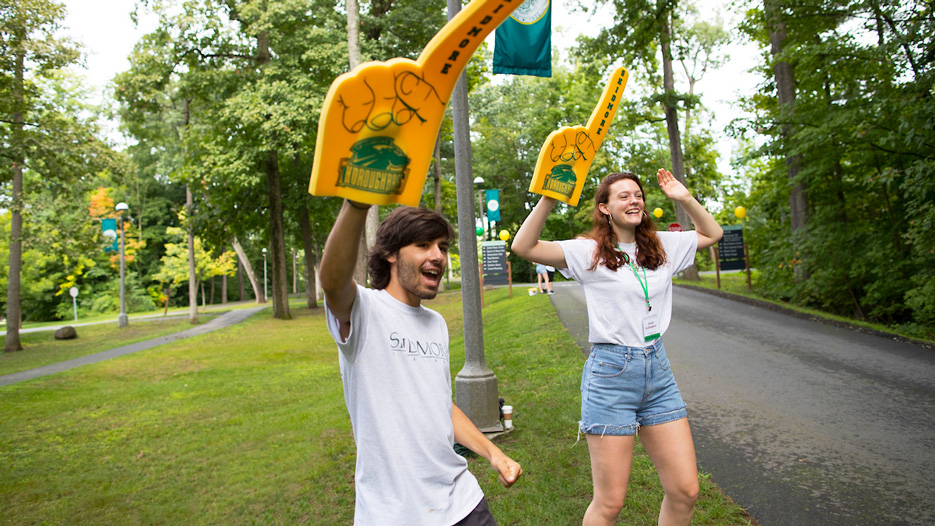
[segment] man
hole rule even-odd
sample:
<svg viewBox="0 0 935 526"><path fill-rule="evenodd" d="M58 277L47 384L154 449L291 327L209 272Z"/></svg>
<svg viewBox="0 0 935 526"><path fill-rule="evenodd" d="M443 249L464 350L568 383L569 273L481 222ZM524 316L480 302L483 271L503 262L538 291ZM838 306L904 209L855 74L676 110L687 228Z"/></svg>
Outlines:
<svg viewBox="0 0 935 526"><path fill-rule="evenodd" d="M455 232L441 214L425 209L400 206L381 224L369 261L372 290L357 284L352 277L369 204L345 201L326 243L319 274L325 294L327 325L338 346L342 379L357 448L355 526L408 525L443 526L496 525L479 485L467 468L467 462L452 449L455 441L484 457L498 473L499 482L509 488L521 474L521 467L484 436L452 401L447 326L441 315L420 305L422 300L435 298L446 266L449 242Z"/></svg>

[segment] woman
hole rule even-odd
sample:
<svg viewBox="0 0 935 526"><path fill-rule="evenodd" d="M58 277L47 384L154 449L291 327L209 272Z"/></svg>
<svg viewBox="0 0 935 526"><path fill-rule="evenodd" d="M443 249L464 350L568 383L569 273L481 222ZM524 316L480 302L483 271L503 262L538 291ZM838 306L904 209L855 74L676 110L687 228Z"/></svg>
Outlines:
<svg viewBox="0 0 935 526"><path fill-rule="evenodd" d="M540 263L534 263L536 267L536 271L538 279L538 290L539 294L545 293L550 294L552 293L551 284L549 277L547 266ZM545 283L545 288L543 288L543 280Z"/></svg>
<svg viewBox="0 0 935 526"><path fill-rule="evenodd" d="M681 204L696 225L696 232L658 232L645 210L644 193L638 176L628 173L612 173L603 180L595 196L594 227L587 237L556 242L538 239L555 200L544 196L517 232L511 249L521 257L558 268L565 276L577 280L585 291L592 348L581 377L582 415L579 428L586 436L591 460L594 495L583 519L583 526L614 525L623 505L631 467L636 433L657 469L665 494L659 516L659 525L689 525L699 488L695 452L683 401L669 367L661 337L670 322L672 275L694 263L694 253L707 248L719 240L723 232L717 222L671 173L661 168L656 175L663 194Z"/></svg>

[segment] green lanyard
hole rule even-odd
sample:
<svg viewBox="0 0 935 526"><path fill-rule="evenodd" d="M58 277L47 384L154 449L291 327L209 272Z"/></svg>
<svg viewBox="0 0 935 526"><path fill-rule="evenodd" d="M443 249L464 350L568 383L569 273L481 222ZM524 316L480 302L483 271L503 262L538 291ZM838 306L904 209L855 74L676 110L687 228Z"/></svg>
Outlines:
<svg viewBox="0 0 935 526"><path fill-rule="evenodd" d="M643 277L642 281L635 267L632 262L628 260L628 264L632 270L642 289L644 293L646 300L648 311L652 311L652 307L649 299L648 290L648 279L646 278L645 267L643 269L642 267Z"/></svg>

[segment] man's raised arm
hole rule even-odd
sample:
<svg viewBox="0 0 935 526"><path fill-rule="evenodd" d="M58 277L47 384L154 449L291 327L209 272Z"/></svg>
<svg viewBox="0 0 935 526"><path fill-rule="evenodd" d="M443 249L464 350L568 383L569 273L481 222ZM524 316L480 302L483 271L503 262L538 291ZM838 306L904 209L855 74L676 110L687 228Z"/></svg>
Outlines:
<svg viewBox="0 0 935 526"><path fill-rule="evenodd" d="M320 281L328 307L340 322L342 339L349 335L351 310L356 296L356 285L353 276L357 260L360 241L370 205L345 200L326 242L320 266Z"/></svg>

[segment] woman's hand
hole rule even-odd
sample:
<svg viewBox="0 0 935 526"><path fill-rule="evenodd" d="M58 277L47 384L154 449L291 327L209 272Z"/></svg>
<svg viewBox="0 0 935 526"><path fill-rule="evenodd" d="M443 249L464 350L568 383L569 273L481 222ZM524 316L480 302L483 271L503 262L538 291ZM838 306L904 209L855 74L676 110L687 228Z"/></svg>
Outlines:
<svg viewBox="0 0 935 526"><path fill-rule="evenodd" d="M657 173L657 179L660 187L667 197L678 202L691 198L690 194L686 187L680 182L667 170L660 168Z"/></svg>

